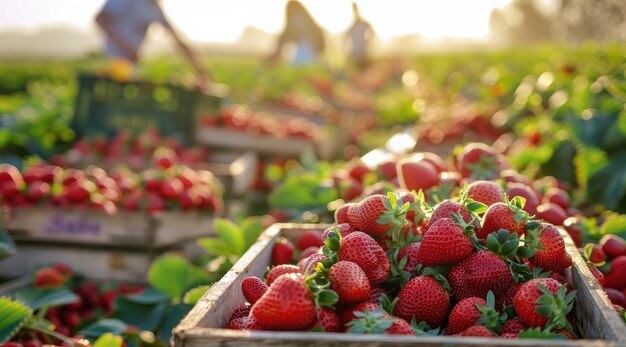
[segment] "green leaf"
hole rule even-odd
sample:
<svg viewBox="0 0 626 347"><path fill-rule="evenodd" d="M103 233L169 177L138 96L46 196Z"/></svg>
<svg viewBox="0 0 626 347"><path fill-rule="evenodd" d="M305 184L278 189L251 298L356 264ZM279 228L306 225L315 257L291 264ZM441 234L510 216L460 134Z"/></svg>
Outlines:
<svg viewBox="0 0 626 347"><path fill-rule="evenodd" d="M245 242L246 246L246 250L256 242L261 232L266 228L259 217L248 217L241 222L240 225Z"/></svg>
<svg viewBox="0 0 626 347"><path fill-rule="evenodd" d="M247 250L246 246L246 242L242 232L238 226L228 219L216 218L213 223L213 228L216 236L225 241L228 249L232 251L231 255L241 256Z"/></svg>
<svg viewBox="0 0 626 347"><path fill-rule="evenodd" d="M536 252L532 249L528 247L521 247L517 248L517 256L523 259L527 259L533 257L535 253Z"/></svg>
<svg viewBox="0 0 626 347"><path fill-rule="evenodd" d="M40 288L28 287L16 291L15 295L16 299L25 303L26 305L35 310L39 309L45 306L47 307L60 306L77 302L79 298L75 293L65 288Z"/></svg>
<svg viewBox="0 0 626 347"><path fill-rule="evenodd" d="M134 325L143 330L155 331L160 326L166 315L169 301L165 301L158 303L144 303L133 301L133 296L123 296L115 299L114 304L115 309L114 313L109 316L109 318L118 319L130 325Z"/></svg>
<svg viewBox="0 0 626 347"><path fill-rule="evenodd" d="M207 285L203 285L194 288L186 292L184 296L183 301L185 304L194 305L200 300L200 298L213 286Z"/></svg>
<svg viewBox="0 0 626 347"><path fill-rule="evenodd" d="M33 313L32 309L19 302L11 300L10 298L4 297L0 297L0 343L5 342L12 338L26 323Z"/></svg>
<svg viewBox="0 0 626 347"><path fill-rule="evenodd" d="M84 335L85 337L94 339L101 336L105 333L110 333L114 335L120 335L124 333L128 327L126 323L118 319L102 319L80 330L80 334Z"/></svg>
<svg viewBox="0 0 626 347"><path fill-rule="evenodd" d="M112 333L106 333L99 338L94 342L93 347L121 347L124 341L123 341L122 337L113 335Z"/></svg>
<svg viewBox="0 0 626 347"><path fill-rule="evenodd" d="M335 291L327 289L323 289L325 290L321 290L318 294L319 302L322 306L331 306L335 304L339 299L338 295Z"/></svg>
<svg viewBox="0 0 626 347"><path fill-rule="evenodd" d="M158 258L152 263L148 273L148 281L152 286L163 293L168 295L172 298L182 298L184 292L199 282L209 283L210 279L208 275L204 270L194 267L188 260L181 256L177 255L170 255L166 254Z"/></svg>
<svg viewBox="0 0 626 347"><path fill-rule="evenodd" d="M170 339L172 330L173 330L194 306L182 303L174 306L170 308L163 323L159 329L158 336L160 340L165 341L169 341Z"/></svg>
<svg viewBox="0 0 626 347"><path fill-rule="evenodd" d="M13 241L5 231L0 226L0 260L2 260L11 256L15 254L16 250L16 247Z"/></svg>
<svg viewBox="0 0 626 347"><path fill-rule="evenodd" d="M215 238L204 237L206 238L201 238L197 240L197 244L201 247L205 249L209 254L213 255L232 256L234 252L226 243L224 240Z"/></svg>
<svg viewBox="0 0 626 347"><path fill-rule="evenodd" d="M466 203L466 208L470 211L477 214L481 214L487 211L488 207L487 205L477 201L472 201L467 204Z"/></svg>
<svg viewBox="0 0 626 347"><path fill-rule="evenodd" d="M608 163L608 158L606 152L598 148L591 145L585 145L579 142L576 147L577 151L574 160L574 164L576 176L576 183L582 187L586 187L589 178Z"/></svg>

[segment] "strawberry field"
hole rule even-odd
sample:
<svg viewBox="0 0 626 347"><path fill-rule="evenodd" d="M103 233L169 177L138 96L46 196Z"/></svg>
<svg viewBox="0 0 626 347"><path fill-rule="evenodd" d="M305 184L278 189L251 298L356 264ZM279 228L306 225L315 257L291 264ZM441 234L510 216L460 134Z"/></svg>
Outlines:
<svg viewBox="0 0 626 347"><path fill-rule="evenodd" d="M577 46L548 45L479 53L435 53L400 59L382 58L363 71L324 66L269 65L255 60L211 60L214 81L221 88L198 89L187 65L175 59L157 58L139 66L138 79L119 79L99 58L75 61L4 61L0 65L0 346L168 346L262 344L336 345L340 343L499 346L531 344L569 346L626 344L626 45L588 43ZM82 76L95 81L87 87Z"/></svg>

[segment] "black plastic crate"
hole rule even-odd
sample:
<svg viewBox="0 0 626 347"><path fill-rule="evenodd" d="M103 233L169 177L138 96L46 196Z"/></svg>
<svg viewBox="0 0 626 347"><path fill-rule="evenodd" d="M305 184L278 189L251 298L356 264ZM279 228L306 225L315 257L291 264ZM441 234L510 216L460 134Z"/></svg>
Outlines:
<svg viewBox="0 0 626 347"><path fill-rule="evenodd" d="M217 112L221 103L221 98L198 90L190 90L182 87L169 84L158 85L149 82L137 81L120 82L112 79L88 74L80 74L79 79L79 91L76 101L75 113L72 122L72 127L78 137L102 135L112 137L121 129L129 130L135 133L139 133L151 128L157 129L160 134L177 138L185 144L190 144L194 142L198 119L204 114Z"/></svg>

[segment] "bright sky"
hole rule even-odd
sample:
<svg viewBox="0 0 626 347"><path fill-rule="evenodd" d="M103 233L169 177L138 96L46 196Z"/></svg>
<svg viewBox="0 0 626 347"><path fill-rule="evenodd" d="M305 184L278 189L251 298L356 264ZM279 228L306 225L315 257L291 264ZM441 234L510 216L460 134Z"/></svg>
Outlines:
<svg viewBox="0 0 626 347"><path fill-rule="evenodd" d="M478 1L456 0L356 0L364 17L369 20L377 33L383 39L405 34L418 33L429 39L448 37L479 39L484 38L488 32L488 20L490 12L494 7L504 7L512 0L482 0ZM278 32L284 23L284 7L287 0L161 0L165 12L172 22L192 40L203 42L227 42L237 39L244 28L249 25L257 27L268 32ZM67 25L87 29L93 28L93 18L105 0L0 0L0 30L9 28L13 29L36 30L43 26ZM343 32L351 22L351 0L301 0L321 25L331 32Z"/></svg>

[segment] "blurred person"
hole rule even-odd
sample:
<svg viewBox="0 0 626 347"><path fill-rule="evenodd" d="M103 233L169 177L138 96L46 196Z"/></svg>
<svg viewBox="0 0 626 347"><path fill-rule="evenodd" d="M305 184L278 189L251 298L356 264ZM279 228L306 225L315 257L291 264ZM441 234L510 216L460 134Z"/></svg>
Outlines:
<svg viewBox="0 0 626 347"><path fill-rule="evenodd" d="M296 48L295 54L292 60L295 64L307 64L314 63L323 55L325 48L324 34L321 28L315 21L303 5L299 1L291 0L287 3L285 13L286 23L285 27L280 36L274 51L269 58L270 62L278 60L282 53L284 47L288 44L295 44Z"/></svg>
<svg viewBox="0 0 626 347"><path fill-rule="evenodd" d="M124 61L132 71L132 64L138 63L139 57L138 52L150 25L155 22L160 23L173 37L178 47L189 60L199 75L199 83L205 83L209 78L197 55L182 39L165 17L161 8L156 0L107 0L95 19L98 25L102 28L106 35L106 42L105 51L108 57L112 59L112 63L118 66L117 70L123 70Z"/></svg>
<svg viewBox="0 0 626 347"><path fill-rule="evenodd" d="M348 46L348 55L351 62L361 69L365 69L369 65L368 48L371 41L374 36L374 32L371 26L362 16L358 8L357 4L353 2L352 4L353 16L353 22L351 26L348 30L345 37L347 48Z"/></svg>

